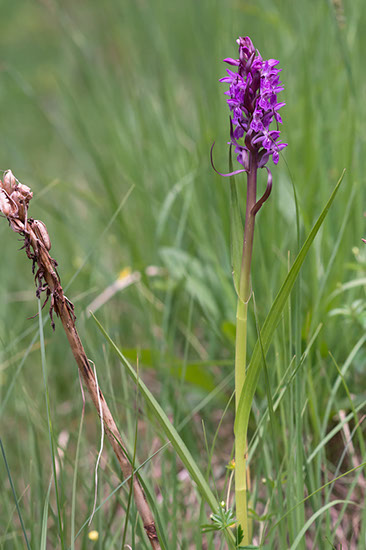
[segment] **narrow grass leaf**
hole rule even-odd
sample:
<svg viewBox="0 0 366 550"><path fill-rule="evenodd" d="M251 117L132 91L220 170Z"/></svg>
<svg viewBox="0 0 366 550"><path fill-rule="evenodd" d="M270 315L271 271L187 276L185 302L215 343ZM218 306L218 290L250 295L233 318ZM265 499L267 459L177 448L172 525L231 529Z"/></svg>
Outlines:
<svg viewBox="0 0 366 550"><path fill-rule="evenodd" d="M0 438L0 445L3 458L5 465L10 486L12 491L15 504L20 522L25 541L28 550L30 550L31 547L30 547L26 532L25 527L22 516L19 506L18 501L16 494L14 485L12 479L9 466L6 457L5 450L3 446L2 440Z"/></svg>
<svg viewBox="0 0 366 550"><path fill-rule="evenodd" d="M307 464L310 464L311 462L322 449L342 428L345 424L351 420L354 414L354 411L352 411L343 419L331 430L328 432L309 456L307 459ZM366 400L364 400L354 409L356 413L361 410L366 406Z"/></svg>
<svg viewBox="0 0 366 550"><path fill-rule="evenodd" d="M325 435L331 413L332 408L336 407L336 395L341 384L349 369L354 363L355 359L357 355L363 348L364 344L366 340L366 336L364 333L356 343L348 355L336 379L332 385L330 394L328 398L322 424L322 430Z"/></svg>
<svg viewBox="0 0 366 550"><path fill-rule="evenodd" d="M128 483L132 476L130 475L114 488L108 496L99 504L95 510L95 513L99 512L107 502L108 504L114 495L118 495L118 493L123 486ZM133 473L136 474L151 460L168 446L168 443L167 443L161 447L154 453L143 462ZM75 536L75 540L78 538L88 524L90 520L91 514L84 522ZM140 478L144 490L150 503L152 502L152 498L150 493L147 487L142 478ZM162 546L162 550L166 550L166 547ZM71 546L70 546L68 550L71 550Z"/></svg>
<svg viewBox="0 0 366 550"><path fill-rule="evenodd" d="M132 473L131 482L129 486L128 496L128 500L125 515L125 519L123 531L122 548L124 548L126 540L131 508L133 489L133 481L135 468L136 454L136 449L138 434L138 415L136 415L134 435L133 455L132 460ZM138 388L138 384L137 384L135 400L135 407L138 411L138 396L137 392ZM139 376L138 369L137 370L137 377Z"/></svg>
<svg viewBox="0 0 366 550"><path fill-rule="evenodd" d="M55 447L53 425L52 425L48 383L44 336L43 327L41 302L38 298L39 335L40 339L41 360L44 386L47 417L47 421L49 436L49 441L52 461L53 475L57 508L57 517L61 548L64 550L65 546L63 528L62 513L62 509L60 500L56 470L56 464Z"/></svg>
<svg viewBox="0 0 366 550"><path fill-rule="evenodd" d="M289 389L292 382L299 370L303 365L323 325L319 325L316 330L303 354L299 362L294 369L292 367L295 357L291 361L279 383L273 397L274 403L274 411L277 410L283 398ZM248 448L249 452L249 461L250 461L261 439L258 435L263 428L263 424L268 420L269 411L267 406L260 418Z"/></svg>
<svg viewBox="0 0 366 550"><path fill-rule="evenodd" d="M72 486L72 494L71 517L71 550L75 550L75 524L76 508L77 486L77 480L79 461L80 448L82 431L84 418L85 408L85 397L81 380L79 373L79 380L83 403L80 422L77 440L76 445L76 451L75 458L73 479Z"/></svg>
<svg viewBox="0 0 366 550"><path fill-rule="evenodd" d="M329 353L338 372L338 376L341 378L343 386L347 396L349 403L350 408L353 413L355 426L354 430L357 432L359 443L361 453L361 457L366 455L365 443L363 437L362 430L359 428L360 420L357 415L356 409L352 399L351 393L349 388L340 368L330 351Z"/></svg>
<svg viewBox="0 0 366 550"><path fill-rule="evenodd" d="M308 529L317 518L327 510L335 505L347 502L343 500L335 500L330 502L322 507L313 514L306 522L303 526L298 533L294 542L291 546L289 550L295 550L298 546L304 539L303 538L305 534ZM356 505L357 504L351 501L348 501L348 504L352 504Z"/></svg>
<svg viewBox="0 0 366 550"><path fill-rule="evenodd" d="M44 505L42 521L41 537L40 546L40 550L46 550L47 548L47 530L48 514L49 502L50 492L52 484L52 481L50 481Z"/></svg>
<svg viewBox="0 0 366 550"><path fill-rule="evenodd" d="M192 480L194 480L200 493L203 498L214 512L217 510L218 502L194 459L177 431L171 423L162 408L144 383L138 376L135 370L122 353L93 314L91 314L98 327L117 355L123 365L125 366L130 377L139 388L146 402L149 406L156 419L189 473ZM225 536L230 548L234 547L234 534L226 530Z"/></svg>
<svg viewBox="0 0 366 550"><path fill-rule="evenodd" d="M282 286L263 325L261 335L264 352L266 355L275 330L280 320L282 312L295 282L301 267L314 240L334 200L343 178L344 170L329 199L301 249ZM239 401L235 424L235 432L240 431L247 431L248 422L252 403L259 378L262 364L262 356L261 347L258 339L255 345L242 392Z"/></svg>
<svg viewBox="0 0 366 550"><path fill-rule="evenodd" d="M342 242L346 228L349 226L349 218L350 214L353 204L357 189L356 185L354 184L348 199L343 218L342 224L337 234L337 237L332 248L332 253L328 262L327 263L327 267L322 277L318 294L316 302L314 306L314 312L318 309L320 301L322 297L328 281L331 271L339 250L339 248Z"/></svg>
<svg viewBox="0 0 366 550"><path fill-rule="evenodd" d="M92 316L100 330L122 363L126 368L129 375L138 386L145 400L149 405L165 434L169 439L175 450L190 474L191 478L195 481L201 494L213 511L216 511L218 503L213 493L207 483L203 475L179 434L173 426L165 413L155 398L144 383L138 376L135 370L116 345L93 314Z"/></svg>
<svg viewBox="0 0 366 550"><path fill-rule="evenodd" d="M33 337L29 345L24 353L15 373L11 376L11 381L4 397L2 398L0 408L0 417L2 416L6 405L11 394L13 390L16 386L16 382L20 373L25 365L28 358L29 354L33 348L33 347L38 340L38 330ZM44 323L47 321L45 319Z"/></svg>
<svg viewBox="0 0 366 550"><path fill-rule="evenodd" d="M319 493L337 481L347 476L365 466L366 462L364 462L345 472L329 481L323 485L319 487L314 491L308 495L285 513L277 522L273 524L266 535L267 539L269 536L276 528L296 507L301 505L310 499L315 495ZM343 501L341 502L351 502L349 501ZM352 504L356 504L353 501Z"/></svg>

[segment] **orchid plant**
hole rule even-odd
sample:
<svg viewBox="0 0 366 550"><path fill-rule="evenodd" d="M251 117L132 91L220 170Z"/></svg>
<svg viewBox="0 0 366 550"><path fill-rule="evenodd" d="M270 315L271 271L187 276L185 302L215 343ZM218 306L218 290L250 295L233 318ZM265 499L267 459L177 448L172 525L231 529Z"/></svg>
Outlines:
<svg viewBox="0 0 366 550"><path fill-rule="evenodd" d="M230 122L230 145L235 150L237 161L243 167L225 174L219 174L226 177L245 172L247 177L246 209L241 263L236 281L237 303L236 326L235 377L236 411L237 410L245 382L247 359L247 315L251 292L251 283L250 278L255 219L257 213L270 195L272 187L272 174L267 165L271 158L276 165L279 160L279 153L288 145L280 141L279 125L282 121L279 110L285 103L277 101L277 94L284 89L278 77L281 69L277 68L279 61L273 59L263 60L259 52L254 47L250 37L240 37L237 41L239 48L239 59L226 58L224 61L238 70L227 69L228 75L219 81L229 84L229 90L225 92L231 113ZM247 509L246 431L241 429L235 429L235 495L237 522L242 529L244 546L248 544L250 538ZM257 201L257 174L259 168L267 168L267 185L263 196ZM273 122L277 125L275 129L270 129Z"/></svg>

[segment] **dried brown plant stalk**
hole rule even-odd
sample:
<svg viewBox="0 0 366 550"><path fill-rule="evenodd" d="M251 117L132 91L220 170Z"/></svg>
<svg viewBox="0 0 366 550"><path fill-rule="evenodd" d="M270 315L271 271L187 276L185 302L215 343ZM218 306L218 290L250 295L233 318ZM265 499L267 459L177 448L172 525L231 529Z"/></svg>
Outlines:
<svg viewBox="0 0 366 550"><path fill-rule="evenodd" d="M64 295L57 271L57 263L49 254L51 244L46 227L41 221L28 218L27 214L29 203L33 195L30 188L20 183L14 176L10 170L4 173L3 182L0 181L0 209L8 220L12 230L24 237L24 247L28 257L33 261L32 272L36 269L35 278L37 286L36 294L39 299L42 293L46 294L45 304L50 298L50 312L51 322L54 329L53 312L60 318L72 351L85 384L98 413L101 414L107 435L125 478L131 477L136 505L142 519L146 533L154 550L160 550L154 519L139 479L133 472L131 464L125 454L122 439L108 406L95 378L93 370L90 365L75 325L74 305Z"/></svg>

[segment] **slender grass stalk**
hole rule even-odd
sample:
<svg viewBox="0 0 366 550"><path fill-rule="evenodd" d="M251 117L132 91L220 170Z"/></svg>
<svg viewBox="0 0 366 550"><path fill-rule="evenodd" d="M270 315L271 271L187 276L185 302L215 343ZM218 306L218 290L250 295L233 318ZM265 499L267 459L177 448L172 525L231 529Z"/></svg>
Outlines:
<svg viewBox="0 0 366 550"><path fill-rule="evenodd" d="M39 321L41 358L44 386L48 426L50 447L52 462L53 478L54 482L57 510L57 517L60 540L61 548L63 550L65 549L64 533L62 513L62 508L60 498L60 494L58 486L58 481L56 467L55 437L51 415L51 411L49 394L47 370L45 350L42 316L42 310L40 301L38 301L38 313Z"/></svg>
<svg viewBox="0 0 366 550"><path fill-rule="evenodd" d="M8 477L9 482L12 492L16 508L21 526L27 549L27 550L31 550L27 535L26 530L24 523L15 489L12 479L9 466L7 461L4 446L0 437L0 447Z"/></svg>
<svg viewBox="0 0 366 550"><path fill-rule="evenodd" d="M79 463L79 459L80 445L83 425L85 412L85 398L82 383L80 372L79 373L79 379L83 405L82 406L81 416L80 421L78 434L76 447L75 462L72 486L72 492L71 515L71 532L70 536L71 540L71 550L75 550L75 518L76 504L77 482L77 478Z"/></svg>

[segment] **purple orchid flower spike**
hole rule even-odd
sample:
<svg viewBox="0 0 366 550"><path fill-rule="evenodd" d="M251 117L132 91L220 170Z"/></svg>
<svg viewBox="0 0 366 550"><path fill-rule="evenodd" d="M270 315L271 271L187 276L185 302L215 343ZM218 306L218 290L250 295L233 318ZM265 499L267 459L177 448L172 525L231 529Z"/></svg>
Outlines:
<svg viewBox="0 0 366 550"><path fill-rule="evenodd" d="M254 212L257 212L269 195L272 185L272 176L267 164L271 157L275 165L279 160L279 153L288 145L280 141L279 125L282 121L279 110L286 103L277 101L277 94L284 89L279 79L279 74L282 70L277 68L279 61L273 59L263 60L259 52L254 47L250 37L240 37L237 41L239 48L239 59L227 58L223 60L231 66L236 68L236 72L227 68L228 75L219 81L229 84L229 90L224 93L228 96L227 102L231 111L230 124L230 142L236 152L238 161L244 168L227 174L220 174L224 176L234 175L241 172L266 167L268 174L267 189ZM274 120L277 129L269 129ZM213 166L212 155L211 149L211 161Z"/></svg>
<svg viewBox="0 0 366 550"><path fill-rule="evenodd" d="M276 165L279 160L279 153L288 145L281 142L279 126L282 122L279 110L285 103L277 101L277 94L283 90L279 77L278 61L274 59L263 60L249 37L240 37L237 41L239 48L239 59L228 58L223 60L230 65L226 76L219 81L229 84L229 89L225 92L230 110L230 147L234 149L240 168L222 176L229 176L245 172L247 181L245 221L243 236L239 225L239 233L236 222L232 239L233 245L232 262L235 289L237 293L236 335L235 356L235 389L236 411L244 397L247 366L247 330L248 308L252 293L251 269L256 215L270 195L272 188L272 174L267 164L271 158ZM237 524L241 526L243 537L242 543L245 547L249 547L251 540L247 509L247 478L246 455L247 451L246 432L235 430L235 501ZM267 186L261 198L257 199L257 174L259 168L265 168L267 172ZM235 198L232 202L240 221L240 211L238 207L235 185L232 181L232 194ZM216 172L212 158L212 146L211 151L211 163ZM240 262L240 249L242 253Z"/></svg>

